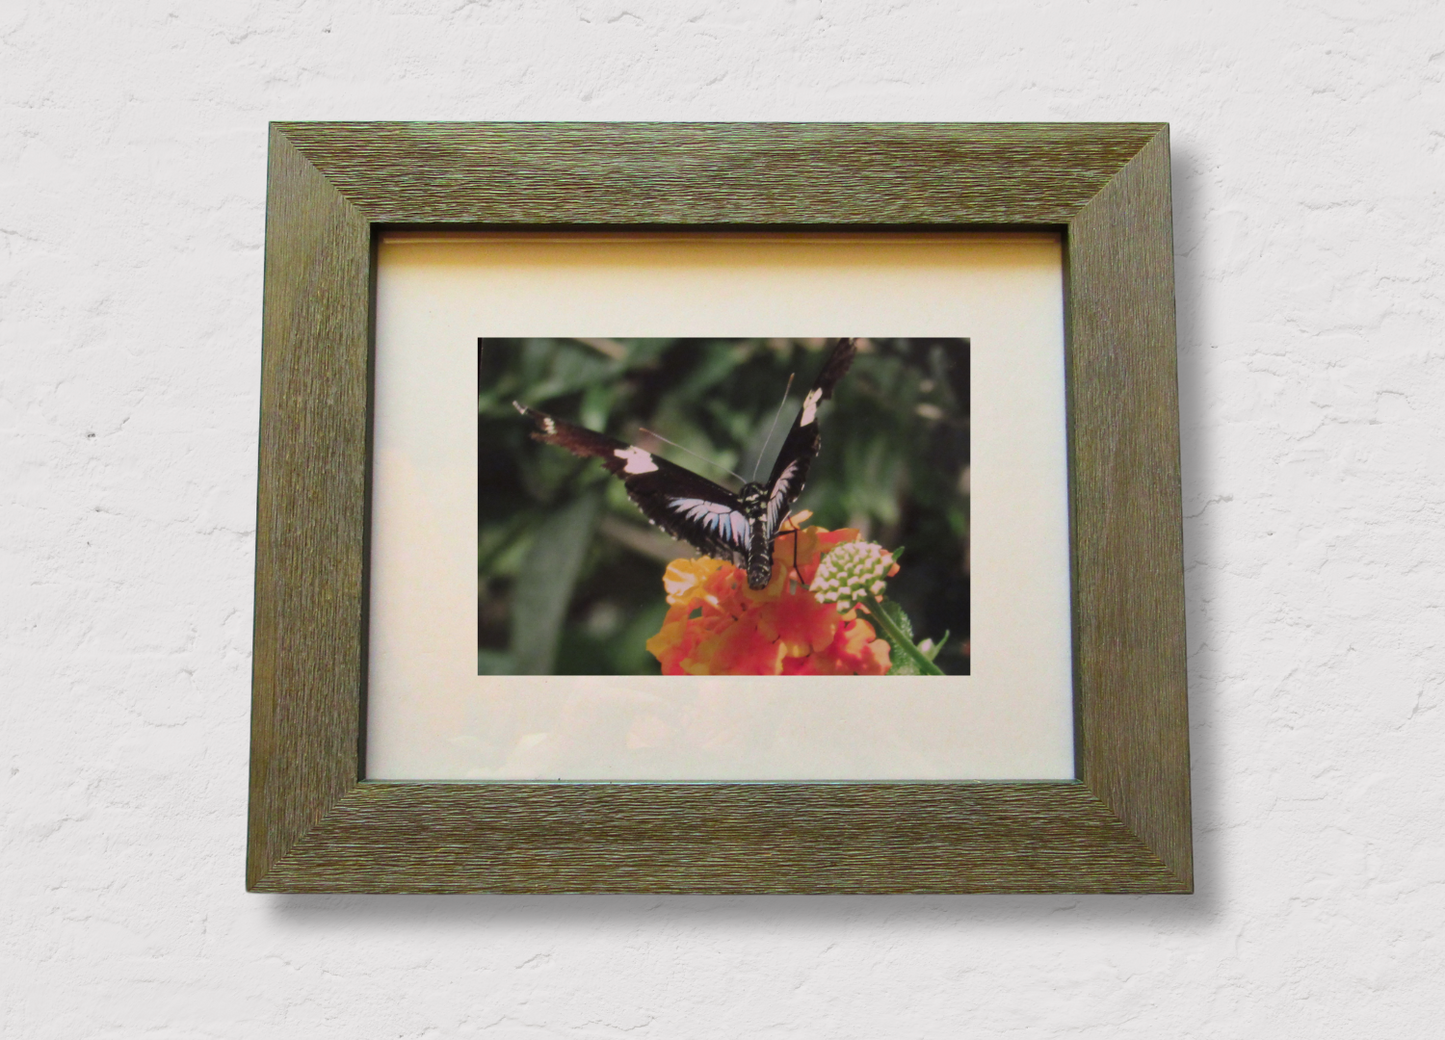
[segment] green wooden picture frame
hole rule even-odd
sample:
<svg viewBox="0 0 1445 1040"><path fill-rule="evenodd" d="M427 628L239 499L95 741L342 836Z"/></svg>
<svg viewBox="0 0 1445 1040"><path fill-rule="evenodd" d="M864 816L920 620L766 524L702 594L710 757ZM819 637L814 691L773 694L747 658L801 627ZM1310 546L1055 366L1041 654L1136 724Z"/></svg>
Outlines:
<svg viewBox="0 0 1445 1040"><path fill-rule="evenodd" d="M1192 869L1168 126L1160 124L954 125L902 124L539 124L279 123L271 125L267 207L247 888L267 892L1192 892ZM382 782L364 780L370 374L375 246L384 228L810 229L1056 229L1064 235L1077 779L1053 782L478 783Z"/></svg>

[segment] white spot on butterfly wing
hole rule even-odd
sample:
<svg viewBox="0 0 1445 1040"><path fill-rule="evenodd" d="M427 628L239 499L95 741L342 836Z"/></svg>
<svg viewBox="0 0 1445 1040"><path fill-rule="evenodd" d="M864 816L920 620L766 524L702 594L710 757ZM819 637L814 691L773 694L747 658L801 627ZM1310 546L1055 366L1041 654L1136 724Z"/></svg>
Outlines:
<svg viewBox="0 0 1445 1040"><path fill-rule="evenodd" d="M815 421L817 407L821 399L823 392L821 388L815 388L805 397L800 420L800 426L807 426Z"/></svg>
<svg viewBox="0 0 1445 1040"><path fill-rule="evenodd" d="M635 447L630 447L625 449L617 449L613 452L616 457L625 461L623 472L634 475L657 471L658 467L650 454L642 449Z"/></svg>
<svg viewBox="0 0 1445 1040"><path fill-rule="evenodd" d="M732 540L736 543L746 545L750 544L750 528L745 517L736 511L729 511L728 519Z"/></svg>
<svg viewBox="0 0 1445 1040"><path fill-rule="evenodd" d="M745 551L750 544L751 534L746 518L736 510L724 504L696 498L675 498L668 504L682 516L698 523L707 531L718 537L726 538Z"/></svg>
<svg viewBox="0 0 1445 1040"><path fill-rule="evenodd" d="M787 466L774 484L769 498L768 509L768 525L770 530L775 530L781 519L779 515L783 505L792 489L792 482L798 468L798 464L795 460Z"/></svg>

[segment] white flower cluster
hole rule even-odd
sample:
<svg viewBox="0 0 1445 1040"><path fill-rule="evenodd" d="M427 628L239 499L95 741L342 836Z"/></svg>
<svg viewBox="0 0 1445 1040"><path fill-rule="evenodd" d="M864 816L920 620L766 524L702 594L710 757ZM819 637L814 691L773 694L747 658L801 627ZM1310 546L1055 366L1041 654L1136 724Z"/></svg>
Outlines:
<svg viewBox="0 0 1445 1040"><path fill-rule="evenodd" d="M836 602L839 612L846 612L864 597L882 595L886 585L885 579L894 562L891 553L874 543L857 542L842 544L823 556L810 589L819 602Z"/></svg>

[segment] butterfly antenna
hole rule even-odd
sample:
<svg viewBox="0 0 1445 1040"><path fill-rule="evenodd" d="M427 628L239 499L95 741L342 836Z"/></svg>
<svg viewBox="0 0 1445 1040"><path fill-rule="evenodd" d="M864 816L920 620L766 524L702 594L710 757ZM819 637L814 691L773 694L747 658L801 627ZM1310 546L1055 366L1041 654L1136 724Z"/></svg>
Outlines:
<svg viewBox="0 0 1445 1040"><path fill-rule="evenodd" d="M650 429L639 427L640 432L645 434L674 447L711 466L721 470L736 478L741 483L746 483L745 479L720 464L660 435Z"/></svg>
<svg viewBox="0 0 1445 1040"><path fill-rule="evenodd" d="M788 397L789 392L794 380L795 374L790 374L788 382L782 399L776 411L765 440L760 448L753 470L752 479L756 480L762 459L770 442Z"/></svg>

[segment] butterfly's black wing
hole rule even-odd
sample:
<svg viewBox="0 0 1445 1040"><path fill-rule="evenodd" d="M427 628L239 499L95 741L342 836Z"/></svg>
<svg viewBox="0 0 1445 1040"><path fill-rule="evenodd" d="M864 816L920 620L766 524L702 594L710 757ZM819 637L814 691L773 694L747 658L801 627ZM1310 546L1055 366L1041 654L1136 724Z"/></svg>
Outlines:
<svg viewBox="0 0 1445 1040"><path fill-rule="evenodd" d="M514 402L515 408L535 424L534 439L564 448L581 457L598 458L607 470L625 482L627 492L649 520L673 537L688 543L706 555L744 565L751 543L751 529L736 495L713 482L642 449Z"/></svg>
<svg viewBox="0 0 1445 1040"><path fill-rule="evenodd" d="M819 451L820 443L817 410L820 403L831 398L834 386L847 372L856 354L856 339L838 339L834 344L827 360L804 400L803 405L781 448L767 484L768 496L766 521L769 537L776 533L778 527L787 516L802 490L812 461Z"/></svg>

